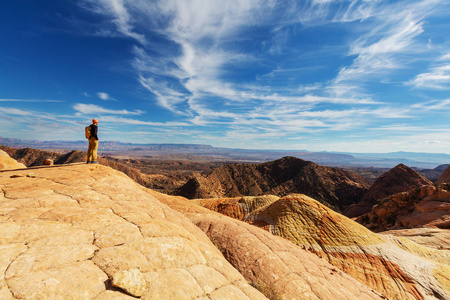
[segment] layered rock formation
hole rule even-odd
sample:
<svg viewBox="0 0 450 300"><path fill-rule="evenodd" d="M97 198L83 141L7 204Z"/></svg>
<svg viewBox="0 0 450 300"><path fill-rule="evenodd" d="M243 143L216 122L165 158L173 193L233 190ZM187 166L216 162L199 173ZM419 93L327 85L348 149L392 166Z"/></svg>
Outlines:
<svg viewBox="0 0 450 300"><path fill-rule="evenodd" d="M181 212L208 235L212 241L232 264L243 274L245 278L271 299L346 299L386 299L383 295L358 282L337 268L329 264L324 260L285 239L273 235L265 230L213 212L198 206L192 201L187 202L183 197L172 197L149 190L149 192L161 201L176 210ZM246 201L251 201L252 197L245 197ZM272 196L263 200L270 200Z"/></svg>
<svg viewBox="0 0 450 300"><path fill-rule="evenodd" d="M182 215L160 202L143 188L121 173L100 165L89 165L84 164L64 167L0 172L0 299L135 299L126 294L140 293L143 299L267 299L260 292L248 285L243 276L228 263L203 232ZM121 289L112 287L112 282Z"/></svg>
<svg viewBox="0 0 450 300"><path fill-rule="evenodd" d="M412 229L402 229L380 232L380 234L400 236L401 237L406 237L416 243L424 246L436 249L441 249L450 250L450 230L446 229L432 228L414 228Z"/></svg>
<svg viewBox="0 0 450 300"><path fill-rule="evenodd" d="M362 215L371 211L372 207L380 200L397 193L405 192L415 187L418 187L424 185L430 185L433 183L417 172L403 164L398 165L382 175L377 179L366 193L365 193L360 202L349 207L344 211L344 215L351 218Z"/></svg>
<svg viewBox="0 0 450 300"><path fill-rule="evenodd" d="M26 168L26 166L20 163L19 163L8 155L5 151L1 150L0 151L0 170L6 170L15 169Z"/></svg>
<svg viewBox="0 0 450 300"><path fill-rule="evenodd" d="M219 198L243 196L255 196L268 194L282 196L292 193L303 193L328 204L337 209L343 209L351 204L358 202L369 187L368 181L360 176L346 170L321 166L311 162L292 157L286 157L272 162L257 164L240 164L224 166L216 169L206 176L198 176L190 180L174 193L191 199L198 198Z"/></svg>
<svg viewBox="0 0 450 300"><path fill-rule="evenodd" d="M349 274L359 281L371 287L391 299L447 299L450 295L450 269L448 263L450 259L450 252L423 247L407 239L390 235L380 235L373 232L353 221L335 212L316 201L304 195L293 195L282 198L270 197L241 197L233 199L223 199L232 212L249 223L267 230L274 234L281 236L327 260L338 268ZM209 200L196 200L195 202L220 211L220 198ZM239 210L239 214L234 213Z"/></svg>
<svg viewBox="0 0 450 300"><path fill-rule="evenodd" d="M443 229L450 229L450 191L442 189L432 185L428 185L412 189L407 192L399 193L383 199L382 203L374 206L371 212L356 218L356 221L362 224L373 231L382 231L407 228L428 227L435 227Z"/></svg>

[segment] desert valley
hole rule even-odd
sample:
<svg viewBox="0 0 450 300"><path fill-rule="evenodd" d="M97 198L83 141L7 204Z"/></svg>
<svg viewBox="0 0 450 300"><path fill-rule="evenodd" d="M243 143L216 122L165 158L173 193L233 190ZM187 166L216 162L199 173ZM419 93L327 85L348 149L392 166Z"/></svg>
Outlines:
<svg viewBox="0 0 450 300"><path fill-rule="evenodd" d="M29 148L0 147L0 255L1 259L0 296L4 299L319 299L450 299L450 167L444 165L431 169L416 170L401 163L391 168L343 168L327 166L290 156L259 163L179 157L135 158L123 154L115 156L103 155L99 165L85 164L85 152L79 150L55 152Z"/></svg>

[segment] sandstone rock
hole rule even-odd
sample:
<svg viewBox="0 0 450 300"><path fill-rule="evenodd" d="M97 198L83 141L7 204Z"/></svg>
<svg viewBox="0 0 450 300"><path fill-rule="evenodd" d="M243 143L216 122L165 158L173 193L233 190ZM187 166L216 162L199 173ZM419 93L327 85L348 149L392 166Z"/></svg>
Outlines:
<svg viewBox="0 0 450 300"><path fill-rule="evenodd" d="M415 228L411 229L402 229L380 232L380 234L392 235L407 238L418 244L428 247L436 249L441 249L450 250L450 230L446 229L432 228Z"/></svg>
<svg viewBox="0 0 450 300"><path fill-rule="evenodd" d="M112 281L112 285L121 289L133 296L138 297L142 296L146 288L146 282L141 273L138 269L131 269L127 270L123 270L116 272L113 276Z"/></svg>
<svg viewBox="0 0 450 300"><path fill-rule="evenodd" d="M1 150L0 151L0 170L4 170L17 169L26 168L26 166L20 163L19 163L8 155L5 151Z"/></svg>
<svg viewBox="0 0 450 300"><path fill-rule="evenodd" d="M246 278L250 282L267 296L272 299L383 299L382 296L325 261L295 245L290 241L273 235L262 229L211 211L196 205L194 201L187 201L182 198L172 197L149 190L150 193L172 208L182 212L194 222L199 228L203 230L228 259ZM229 289L222 288L211 294L212 299L223 299L226 294L234 292ZM251 199L257 201L262 199L265 204L264 198L250 197L246 198L249 207L256 205L251 203ZM201 279L196 281L202 283Z"/></svg>
<svg viewBox="0 0 450 300"><path fill-rule="evenodd" d="M244 219L248 222L281 236L327 260L341 270L381 293L390 299L444 299L450 296L450 269L448 265L450 258L450 251L430 249L407 240L388 236L379 235L370 231L357 223L335 212L314 200L304 195L291 195L270 203L266 203L249 213ZM249 253L252 243L249 238L235 247L245 253ZM226 243L227 252L232 246L232 238L227 238ZM276 257L265 256L272 262L264 264L264 269L275 261ZM218 245L217 239L221 239L220 235L214 236L210 235L212 240ZM218 232L231 231L231 229L219 228ZM214 231L214 227L208 223L207 230ZM287 266L296 265L292 260ZM207 203L205 199L201 203ZM233 257L232 261L238 259Z"/></svg>
<svg viewBox="0 0 450 300"><path fill-rule="evenodd" d="M414 189L385 198L379 205L374 206L371 212L357 218L356 221L375 231L382 231L409 228L426 227L435 227L445 229L450 229L450 191L449 191L430 185Z"/></svg>
<svg viewBox="0 0 450 300"><path fill-rule="evenodd" d="M54 168L34 169L35 177L27 177L27 170L4 171L0 173L0 299L131 299L125 292L136 295L142 294L141 299L170 299L174 296L186 299L202 298L228 290L234 293L230 299L266 299L259 291L247 285L241 274L231 266L203 232L184 216L161 203L144 188L121 173L104 166L83 164ZM134 291L127 277L138 278L138 270L146 282ZM123 290L111 287L111 280ZM119 280L121 274L128 274ZM203 270L208 276L201 275Z"/></svg>

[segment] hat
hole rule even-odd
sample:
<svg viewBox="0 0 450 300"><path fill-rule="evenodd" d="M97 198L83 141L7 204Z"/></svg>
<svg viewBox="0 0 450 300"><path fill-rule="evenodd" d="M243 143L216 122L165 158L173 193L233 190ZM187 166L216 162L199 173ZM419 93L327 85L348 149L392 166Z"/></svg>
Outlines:
<svg viewBox="0 0 450 300"><path fill-rule="evenodd" d="M92 122L93 124L97 124L100 122L96 119L93 119Z"/></svg>

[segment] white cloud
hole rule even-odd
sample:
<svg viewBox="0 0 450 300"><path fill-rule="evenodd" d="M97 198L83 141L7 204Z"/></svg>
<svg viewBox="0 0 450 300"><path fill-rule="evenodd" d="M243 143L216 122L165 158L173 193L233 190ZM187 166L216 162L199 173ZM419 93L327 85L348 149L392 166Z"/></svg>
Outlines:
<svg viewBox="0 0 450 300"><path fill-rule="evenodd" d="M114 101L118 102L119 101L111 97L108 93L102 92L98 92L97 94L98 98L99 98L106 101Z"/></svg>
<svg viewBox="0 0 450 300"><path fill-rule="evenodd" d="M138 110L133 111L123 110L113 110L104 108L97 105L89 104L84 104L78 103L73 106L73 109L83 114L93 115L100 114L111 114L132 115L141 115L145 112L144 111Z"/></svg>
<svg viewBox="0 0 450 300"><path fill-rule="evenodd" d="M185 126L189 126L191 125L185 122L154 122L144 121L112 116L103 116L101 119L102 123L109 122L109 123L118 124L119 124L146 126L164 127Z"/></svg>
<svg viewBox="0 0 450 300"><path fill-rule="evenodd" d="M367 35L356 40L352 45L349 54L357 56L352 65L341 69L334 83L340 83L344 81L355 80L361 81L370 78L367 76L375 75L379 77L386 71L403 67L399 61L395 56L397 54L404 54L412 51L412 45L416 37L423 32L422 23L422 19L411 14L407 14L397 11L401 16L398 23L394 25L390 19ZM375 37L376 41L372 42Z"/></svg>
<svg viewBox="0 0 450 300"><path fill-rule="evenodd" d="M411 106L413 108L419 109L422 110L427 110L429 111L434 110L441 111L445 111L448 109L450 109L450 99L447 99L443 100L434 100L423 103L418 103Z"/></svg>
<svg viewBox="0 0 450 300"><path fill-rule="evenodd" d="M122 34L136 40L142 44L146 44L147 42L143 34L136 33L132 23L133 18L130 15L126 6L128 1L124 0L82 0L82 5L96 13L100 14L105 15L111 18L111 22L115 25L118 31ZM103 29L98 32L99 34L108 36L111 35L111 30Z"/></svg>
<svg viewBox="0 0 450 300"><path fill-rule="evenodd" d="M131 51L135 57L132 64L136 71L138 82L153 95L160 106L176 114L180 122L152 122L107 116L107 122L140 126L184 126L193 125L204 126L222 124L227 138L233 135L245 139L299 135L303 133L319 133L333 131L353 131L382 123L389 119L405 119L414 117L416 110L387 104L377 100L378 95L368 94L363 85L374 79L389 79L390 73L406 67L413 54L429 50L429 42L421 43L417 39L424 31L425 19L439 1L435 0L389 2L380 0L318 0L302 1L248 0L215 1L201 0L157 0L150 2L143 0L88 0L93 8L112 19L117 31L139 42ZM267 56L283 53L293 31L287 30L288 26L297 23L302 25L301 30L317 25L337 26L351 22L343 27L353 34L346 61L353 59L339 70L332 70L329 81L306 83L302 85L260 86L228 80L229 70L236 72L251 62L267 66L266 75L258 76L258 83L274 81L283 73L309 75L308 68L296 68L302 64L275 67L273 61L244 52L237 41L252 41L252 33L268 25L273 26L262 46ZM417 76L417 85L433 82L443 86L447 83L447 70L437 68ZM111 110L96 106L78 104L73 108L87 115L94 112L115 115L140 115L142 111ZM150 30L167 43L160 49L150 43L144 34ZM107 93L98 93L99 97L104 100L112 99Z"/></svg>
<svg viewBox="0 0 450 300"><path fill-rule="evenodd" d="M446 90L450 89L450 61L446 64L438 67L431 68L430 72L423 73L418 75L413 79L406 84L410 85L416 88L435 89L440 90Z"/></svg>

